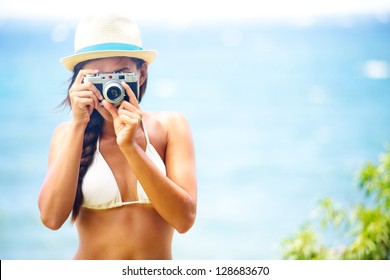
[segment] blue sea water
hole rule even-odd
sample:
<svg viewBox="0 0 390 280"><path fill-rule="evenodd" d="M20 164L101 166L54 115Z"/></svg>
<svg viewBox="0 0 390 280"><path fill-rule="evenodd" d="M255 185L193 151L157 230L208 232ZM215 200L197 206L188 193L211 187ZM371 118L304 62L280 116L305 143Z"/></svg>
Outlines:
<svg viewBox="0 0 390 280"><path fill-rule="evenodd" d="M329 18L304 26L281 22L267 23L256 21L190 25L180 28L140 23L145 47L158 50L158 59L149 67L149 82L147 94L141 105L144 110L171 110L183 112L191 123L196 148L198 187L198 215L194 227L184 235L176 234L173 246L175 259L280 259L282 240L296 231L312 214L318 199L326 195L346 205L363 199L354 180L357 171L367 161L376 161L390 139L390 24L368 16L351 18L347 26ZM51 135L58 124L71 118L67 111L56 112L55 108L65 97L69 74L59 62L59 58L71 54L74 22L3 21L0 25L0 259L71 259L77 247L77 232L68 222L59 231L52 231L41 225L37 203L37 196L45 175Z"/></svg>

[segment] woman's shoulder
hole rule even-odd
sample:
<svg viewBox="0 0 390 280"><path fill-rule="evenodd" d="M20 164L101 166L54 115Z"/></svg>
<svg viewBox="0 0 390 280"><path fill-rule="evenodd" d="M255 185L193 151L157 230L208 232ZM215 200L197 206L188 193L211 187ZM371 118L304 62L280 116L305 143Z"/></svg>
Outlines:
<svg viewBox="0 0 390 280"><path fill-rule="evenodd" d="M173 143L176 141L186 142L191 141L192 135L191 128L189 122L184 114L179 112L173 112L155 112L149 113L149 118L153 119L158 123L158 127L162 128L168 142Z"/></svg>
<svg viewBox="0 0 390 280"><path fill-rule="evenodd" d="M184 125L185 126L190 126L186 117L183 113L174 111L163 111L161 112L147 112L147 116L152 119L160 123L165 129L167 131L178 128Z"/></svg>
<svg viewBox="0 0 390 280"><path fill-rule="evenodd" d="M65 136L69 131L71 127L71 121L68 121L66 122L61 123L55 128L54 135L60 135Z"/></svg>
<svg viewBox="0 0 390 280"><path fill-rule="evenodd" d="M71 123L69 120L68 122L64 122L59 124L55 129L52 138L52 143L61 143L65 139L69 132L71 128Z"/></svg>

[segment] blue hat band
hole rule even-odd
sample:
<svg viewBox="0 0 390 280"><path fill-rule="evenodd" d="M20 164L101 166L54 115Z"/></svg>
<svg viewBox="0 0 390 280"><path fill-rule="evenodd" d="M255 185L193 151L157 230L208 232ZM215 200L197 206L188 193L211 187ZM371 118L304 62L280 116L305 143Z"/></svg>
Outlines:
<svg viewBox="0 0 390 280"><path fill-rule="evenodd" d="M76 54L86 53L87 52L106 51L133 51L144 50L140 47L135 45L122 43L102 43L104 44L99 44L86 47L81 49L76 52Z"/></svg>

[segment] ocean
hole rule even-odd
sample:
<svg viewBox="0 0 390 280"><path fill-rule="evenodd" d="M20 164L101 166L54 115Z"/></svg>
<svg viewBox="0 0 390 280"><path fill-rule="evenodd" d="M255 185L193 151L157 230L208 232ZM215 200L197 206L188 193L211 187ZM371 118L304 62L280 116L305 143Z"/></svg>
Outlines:
<svg viewBox="0 0 390 280"><path fill-rule="evenodd" d="M364 199L356 184L356 172L368 161L377 162L379 154L387 150L390 138L390 21L368 15L343 18L323 18L313 22L251 21L182 25L160 25L140 22L144 48L158 50L158 57L149 68L149 81L147 93L141 104L142 110L161 111L181 111L188 119L192 128L196 151L198 187L198 210L195 226L185 235L175 234L173 246L174 259L281 259L282 239L294 234L305 221L313 218L313 212L320 198L327 196L347 206ZM68 110L59 111L56 107L66 95L70 74L59 62L59 58L72 54L74 22L59 21L3 20L0 26L0 259L71 259L78 245L76 229L67 221L59 231L52 231L44 227L40 221L37 197L46 172L48 152L52 133L58 124L71 118Z"/></svg>

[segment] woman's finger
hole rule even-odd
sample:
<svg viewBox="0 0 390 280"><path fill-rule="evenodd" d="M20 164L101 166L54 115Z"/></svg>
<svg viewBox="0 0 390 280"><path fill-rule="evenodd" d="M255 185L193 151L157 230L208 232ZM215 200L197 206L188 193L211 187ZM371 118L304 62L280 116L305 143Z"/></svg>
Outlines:
<svg viewBox="0 0 390 280"><path fill-rule="evenodd" d="M126 91L127 95L129 96L129 100L131 104L135 106L136 108L140 108L139 107L138 101L133 91L128 84L123 81L122 80L122 85Z"/></svg>
<svg viewBox="0 0 390 280"><path fill-rule="evenodd" d="M96 74L100 71L96 69L82 69L82 71L81 69L76 77L74 84L78 85L83 83L83 81L84 77L88 74Z"/></svg>
<svg viewBox="0 0 390 280"><path fill-rule="evenodd" d="M126 115L132 118L141 120L142 118L142 113L139 113L139 110L135 111L131 111L121 109L117 111L119 112L118 113L119 117L121 115Z"/></svg>
<svg viewBox="0 0 390 280"><path fill-rule="evenodd" d="M95 104L93 100L94 99L88 98L75 97L74 102L74 106L78 107L78 108L83 110L86 109L89 111L91 111L94 107Z"/></svg>
<svg viewBox="0 0 390 280"><path fill-rule="evenodd" d="M138 114L142 115L143 113L140 107L133 104L129 102L125 101L124 100L118 108L118 111L123 110L137 113Z"/></svg>
<svg viewBox="0 0 390 280"><path fill-rule="evenodd" d="M97 88L92 82L87 82L89 83L85 83L85 85L87 88L88 89L94 93L96 97L100 100L103 100L103 96L99 90Z"/></svg>
<svg viewBox="0 0 390 280"><path fill-rule="evenodd" d="M83 91L89 91L93 92L96 97L100 100L103 100L103 97L101 93L96 87L93 83L89 82L87 83L73 85L69 91L69 94L75 93Z"/></svg>
<svg viewBox="0 0 390 280"><path fill-rule="evenodd" d="M74 93L71 95L71 99L75 97L82 98L89 98L93 100L94 104L94 108L98 108L99 104L99 100L98 99L94 93L95 92L87 91L81 91L79 92Z"/></svg>
<svg viewBox="0 0 390 280"><path fill-rule="evenodd" d="M111 103L105 100L104 99L101 103L106 110L112 115L113 119L116 119L118 116L118 108L117 108Z"/></svg>
<svg viewBox="0 0 390 280"><path fill-rule="evenodd" d="M140 120L136 114L131 115L129 114L120 114L118 117L118 118L120 122L121 123L127 127L130 128L138 127Z"/></svg>
<svg viewBox="0 0 390 280"><path fill-rule="evenodd" d="M136 118L140 120L143 118L143 112L139 109L134 106L128 102L123 102L119 108L118 109L118 113L119 115L123 114Z"/></svg>

